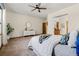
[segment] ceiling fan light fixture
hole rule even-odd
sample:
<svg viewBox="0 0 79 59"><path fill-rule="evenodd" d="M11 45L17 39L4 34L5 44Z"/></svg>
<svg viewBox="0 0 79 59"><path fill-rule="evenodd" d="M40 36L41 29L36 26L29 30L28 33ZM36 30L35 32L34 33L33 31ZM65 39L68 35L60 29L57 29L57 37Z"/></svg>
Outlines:
<svg viewBox="0 0 79 59"><path fill-rule="evenodd" d="M40 7L41 3L39 3L34 6L30 5L28 6L35 8L31 11L35 11L34 10L38 9L38 12L42 12L39 10L46 10L47 8Z"/></svg>

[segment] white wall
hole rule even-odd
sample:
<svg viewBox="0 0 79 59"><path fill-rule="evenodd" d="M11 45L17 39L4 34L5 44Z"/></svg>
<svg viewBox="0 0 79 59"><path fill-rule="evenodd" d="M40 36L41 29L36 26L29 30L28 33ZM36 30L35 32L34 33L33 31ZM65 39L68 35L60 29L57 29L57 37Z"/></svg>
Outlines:
<svg viewBox="0 0 79 59"><path fill-rule="evenodd" d="M60 10L54 13L49 14L48 17L48 34L53 34L54 24L54 22L58 19L53 18L54 16L61 15L67 13L68 14L66 19L66 16L65 19L62 20L66 20L68 17L68 23L69 21L68 28L68 32L70 32L76 29L79 29L79 4L75 4L77 5L74 5L70 7Z"/></svg>
<svg viewBox="0 0 79 59"><path fill-rule="evenodd" d="M8 11L7 10L7 15L5 16L7 16L6 20L7 18L7 22L8 24L9 22L14 29L14 33L13 31L12 37L16 37L24 35L23 34L23 32L25 28L25 24L26 22L30 22L32 25L32 27L30 27L36 31L36 34L38 34L42 33L42 22L45 21L39 18L26 15L19 14L14 12Z"/></svg>

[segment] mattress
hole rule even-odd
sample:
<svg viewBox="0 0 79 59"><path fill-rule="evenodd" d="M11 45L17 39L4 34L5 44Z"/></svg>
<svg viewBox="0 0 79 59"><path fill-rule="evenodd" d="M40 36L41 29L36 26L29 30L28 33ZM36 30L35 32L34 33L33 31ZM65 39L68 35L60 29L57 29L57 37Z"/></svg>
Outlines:
<svg viewBox="0 0 79 59"><path fill-rule="evenodd" d="M69 47L71 46L65 45L57 45L55 48L55 55L58 56L76 56L76 49L74 48Z"/></svg>

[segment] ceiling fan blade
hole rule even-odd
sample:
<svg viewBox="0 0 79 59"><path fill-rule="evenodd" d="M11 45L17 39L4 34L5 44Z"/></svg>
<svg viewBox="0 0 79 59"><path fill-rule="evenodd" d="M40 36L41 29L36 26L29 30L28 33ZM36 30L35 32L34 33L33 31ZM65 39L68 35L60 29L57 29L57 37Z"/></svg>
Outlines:
<svg viewBox="0 0 79 59"><path fill-rule="evenodd" d="M41 9L48 9L46 8L38 8Z"/></svg>
<svg viewBox="0 0 79 59"><path fill-rule="evenodd" d="M32 10L32 11L36 10L36 8Z"/></svg>
<svg viewBox="0 0 79 59"><path fill-rule="evenodd" d="M35 8L35 6L29 5L28 6Z"/></svg>

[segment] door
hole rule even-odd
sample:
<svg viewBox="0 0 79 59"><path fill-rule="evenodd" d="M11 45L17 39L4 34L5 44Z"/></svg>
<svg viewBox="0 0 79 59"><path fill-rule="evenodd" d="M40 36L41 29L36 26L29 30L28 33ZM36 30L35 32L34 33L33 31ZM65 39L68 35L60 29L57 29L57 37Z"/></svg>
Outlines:
<svg viewBox="0 0 79 59"><path fill-rule="evenodd" d="M44 22L42 26L43 28L43 34L47 34L47 29L48 23L46 22Z"/></svg>

